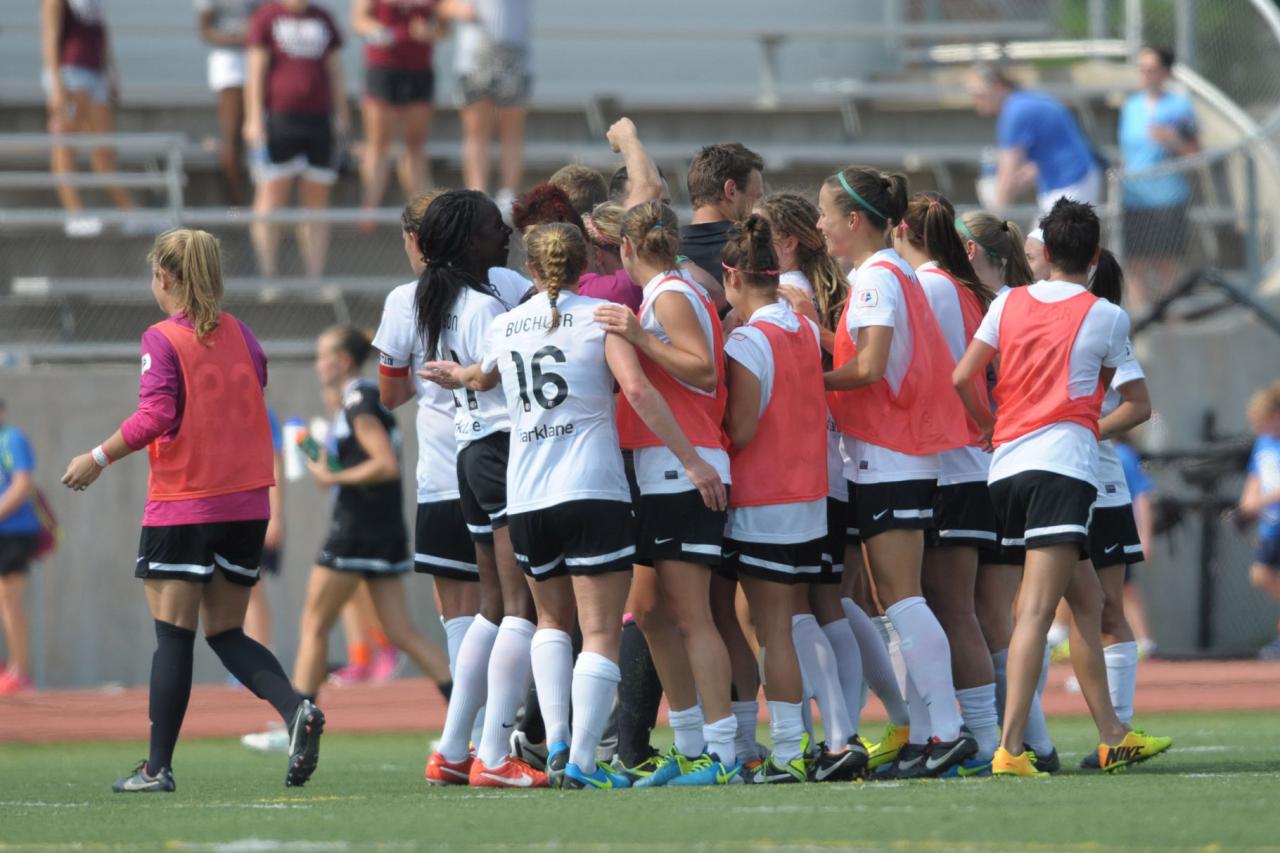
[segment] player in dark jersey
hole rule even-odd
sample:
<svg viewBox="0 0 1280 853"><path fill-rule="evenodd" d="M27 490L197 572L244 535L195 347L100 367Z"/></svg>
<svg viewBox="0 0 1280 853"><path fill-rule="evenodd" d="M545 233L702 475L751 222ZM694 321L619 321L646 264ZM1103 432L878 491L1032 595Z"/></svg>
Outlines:
<svg viewBox="0 0 1280 853"><path fill-rule="evenodd" d="M332 517L327 537L311 573L301 622L299 647L294 670L294 682L300 694L313 697L326 677L327 635L362 578L366 580L385 633L393 645L406 653L449 696L451 683L446 652L415 629L407 609L401 575L412 568L402 504L399 452L400 436L393 416L381 404L376 383L361 377L361 370L373 349L365 332L339 325L322 332L317 341L316 368L323 386L341 391L341 403L330 432L330 447L308 466L319 484L335 487Z"/></svg>

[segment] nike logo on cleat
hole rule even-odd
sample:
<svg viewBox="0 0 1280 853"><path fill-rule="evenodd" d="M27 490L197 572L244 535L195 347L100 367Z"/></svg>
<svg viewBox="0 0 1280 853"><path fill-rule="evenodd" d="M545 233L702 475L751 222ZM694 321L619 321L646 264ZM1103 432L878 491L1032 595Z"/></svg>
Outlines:
<svg viewBox="0 0 1280 853"><path fill-rule="evenodd" d="M533 780L527 776L523 775L516 778L507 777L485 772L478 774L484 778L497 782L510 787L533 787Z"/></svg>
<svg viewBox="0 0 1280 853"><path fill-rule="evenodd" d="M1118 746L1109 749L1107 765L1112 765L1118 763L1131 761L1142 756L1142 748L1137 746Z"/></svg>
<svg viewBox="0 0 1280 853"><path fill-rule="evenodd" d="M900 769L910 769L919 764L923 757L924 756L910 756L906 758L899 758L898 762Z"/></svg>
<svg viewBox="0 0 1280 853"><path fill-rule="evenodd" d="M873 515L873 520L879 521L881 518L890 511L887 509Z"/></svg>

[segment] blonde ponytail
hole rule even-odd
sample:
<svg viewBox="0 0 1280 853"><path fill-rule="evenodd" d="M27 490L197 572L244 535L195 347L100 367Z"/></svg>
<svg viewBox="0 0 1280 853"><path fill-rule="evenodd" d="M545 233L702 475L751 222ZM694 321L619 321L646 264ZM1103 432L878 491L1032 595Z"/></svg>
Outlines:
<svg viewBox="0 0 1280 853"><path fill-rule="evenodd" d="M581 230L567 223L548 223L531 228L525 238L528 261L532 269L544 286L550 303L551 315L550 331L559 327L561 319L557 306L560 290L567 284L576 284L586 267L587 259L587 246Z"/></svg>
<svg viewBox="0 0 1280 853"><path fill-rule="evenodd" d="M197 339L203 340L214 332L218 326L224 292L218 240L206 231L193 229L173 229L162 234L157 238L148 257L148 261L166 272L172 279L174 297L193 322Z"/></svg>

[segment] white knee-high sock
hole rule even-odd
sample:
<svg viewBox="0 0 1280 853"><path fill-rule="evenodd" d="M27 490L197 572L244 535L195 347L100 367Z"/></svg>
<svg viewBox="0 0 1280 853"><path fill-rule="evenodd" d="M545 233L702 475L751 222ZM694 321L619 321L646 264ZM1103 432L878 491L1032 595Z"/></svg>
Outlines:
<svg viewBox="0 0 1280 853"><path fill-rule="evenodd" d="M460 762L466 758L473 724L480 709L486 703L489 660L499 628L482 616L476 616L460 644L454 669L454 685L439 749L444 758L451 762Z"/></svg>
<svg viewBox="0 0 1280 853"><path fill-rule="evenodd" d="M876 625L868 615L851 598L843 598L841 602L846 618L855 637L861 659L864 685L874 691L886 708L890 723L896 726L905 726L910 723L904 699L896 681L887 648Z"/></svg>
<svg viewBox="0 0 1280 853"><path fill-rule="evenodd" d="M478 751L478 758L488 767L498 766L506 760L510 750L510 735L516 721L516 714L527 693L531 677L530 646L536 627L533 623L520 617L506 616L500 625L491 656L488 671L488 696L485 725Z"/></svg>
<svg viewBox="0 0 1280 853"><path fill-rule="evenodd" d="M902 656L901 639L891 620L886 616L877 617L876 623L888 652L897 684L902 696L906 697L908 688L906 659Z"/></svg>
<svg viewBox="0 0 1280 853"><path fill-rule="evenodd" d="M835 655L837 672L852 732L858 732L862 705L861 693L863 684L862 661L857 642L850 625L846 619L840 619L821 627Z"/></svg>
<svg viewBox="0 0 1280 853"><path fill-rule="evenodd" d="M669 715L669 723L674 732L675 747L682 755L692 758L701 754L706 748L703 732L705 722L700 704L695 703L691 708L680 710L670 710Z"/></svg>
<svg viewBox="0 0 1280 853"><path fill-rule="evenodd" d="M1138 645L1136 641L1111 644L1104 648L1104 655L1110 696L1118 719L1127 726L1131 721L1134 713L1134 698L1136 690L1136 673L1138 662Z"/></svg>
<svg viewBox="0 0 1280 853"><path fill-rule="evenodd" d="M995 679L997 718L999 724L1003 727L1005 704L1007 697L1007 668L1008 650L1004 649L991 654Z"/></svg>
<svg viewBox="0 0 1280 853"><path fill-rule="evenodd" d="M1033 749L1037 754L1044 755L1050 754L1054 748L1052 739L1047 727L1047 722L1041 705L1040 696L1045 684L1049 667L1049 650L1046 646L1036 692L1032 696L1024 736L1025 743Z"/></svg>
<svg viewBox="0 0 1280 853"><path fill-rule="evenodd" d="M451 677L455 673L458 654L466 634L476 616L469 615L456 617L448 620L441 620L446 636L446 643Z"/></svg>
<svg viewBox="0 0 1280 853"><path fill-rule="evenodd" d="M744 762L753 760L759 757L756 740L759 710L758 700L753 696L750 700L735 701L731 703L731 708L737 724L735 739L735 750Z"/></svg>
<svg viewBox="0 0 1280 853"><path fill-rule="evenodd" d="M726 767L731 768L737 763L736 738L738 721L731 715L720 720L704 724L703 735L706 745L707 751L717 756Z"/></svg>
<svg viewBox="0 0 1280 853"><path fill-rule="evenodd" d="M889 607L886 612L899 635L903 655L912 680L929 709L933 735L945 742L959 738L961 720L957 706L951 670L950 648L944 631L923 598L918 596L902 600Z"/></svg>
<svg viewBox="0 0 1280 853"><path fill-rule="evenodd" d="M1042 664L1036 690L1036 695L1041 696L1045 689L1051 664L1051 650L1047 644L1043 653Z"/></svg>
<svg viewBox="0 0 1280 853"><path fill-rule="evenodd" d="M971 732L978 744L978 751L975 757L981 761L990 760L999 744L999 732L995 703L995 685L993 683L976 687L956 690L965 727Z"/></svg>
<svg viewBox="0 0 1280 853"><path fill-rule="evenodd" d="M932 722L930 718L928 708L921 697L913 682L908 675L906 689L906 700L908 711L910 728L908 742L917 745L924 745L928 743L932 733Z"/></svg>
<svg viewBox="0 0 1280 853"><path fill-rule="evenodd" d="M546 732L546 742L549 747L558 743L568 744L570 739L569 725L573 674L573 657L572 640L568 633L560 630L543 628L535 632L530 647L531 668Z"/></svg>
<svg viewBox="0 0 1280 853"><path fill-rule="evenodd" d="M813 614L806 613L793 616L792 626L793 640L802 672L812 687L822 714L826 739L831 749L839 750L854 733L846 706L835 659L835 653Z"/></svg>
<svg viewBox="0 0 1280 853"><path fill-rule="evenodd" d="M774 761L781 766L801 755L801 746L804 732L800 704L775 701L767 701L770 721L770 732L773 743Z"/></svg>
<svg viewBox="0 0 1280 853"><path fill-rule="evenodd" d="M596 749L607 723L621 678L621 673L617 664L601 655L591 652L582 652L574 668L572 683L573 729L569 760L587 773L594 771Z"/></svg>

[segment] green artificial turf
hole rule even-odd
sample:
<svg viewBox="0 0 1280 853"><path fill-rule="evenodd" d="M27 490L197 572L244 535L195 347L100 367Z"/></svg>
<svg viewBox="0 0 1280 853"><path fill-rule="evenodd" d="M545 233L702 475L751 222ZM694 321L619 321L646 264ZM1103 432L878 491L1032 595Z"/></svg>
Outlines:
<svg viewBox="0 0 1280 853"><path fill-rule="evenodd" d="M421 779L427 738L401 735L326 735L319 770L304 790L283 787L284 757L249 754L232 740L200 740L180 743L175 761L178 792L171 795L114 795L108 786L146 752L139 742L0 746L0 849L84 850L333 851L364 849L497 849L534 846L549 850L628 849L710 850L848 848L882 850L1221 850L1280 846L1280 714L1176 714L1145 719L1149 732L1172 735L1176 744L1169 754L1123 774L1104 777L1072 770L1094 736L1086 719L1051 720L1066 770L1055 778L1033 780L965 780L602 792L500 791L428 788Z"/></svg>

